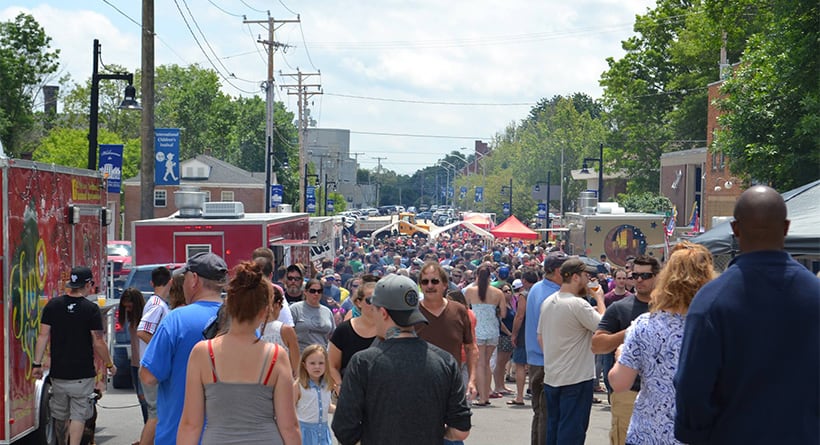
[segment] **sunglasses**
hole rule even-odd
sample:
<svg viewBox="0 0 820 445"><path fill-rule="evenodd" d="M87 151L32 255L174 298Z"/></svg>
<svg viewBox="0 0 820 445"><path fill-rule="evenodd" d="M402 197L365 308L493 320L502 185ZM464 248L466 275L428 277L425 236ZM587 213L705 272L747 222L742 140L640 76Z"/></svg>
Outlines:
<svg viewBox="0 0 820 445"><path fill-rule="evenodd" d="M420 280L420 284L425 285L425 286L429 284L437 285L441 283L441 280L437 279L438 278L435 278L431 279L422 279Z"/></svg>
<svg viewBox="0 0 820 445"><path fill-rule="evenodd" d="M350 288L354 289L359 287L359 285L357 284L352 284L351 283Z"/></svg>
<svg viewBox="0 0 820 445"><path fill-rule="evenodd" d="M512 290L510 289L504 289L503 292L506 293L512 293Z"/></svg>
<svg viewBox="0 0 820 445"><path fill-rule="evenodd" d="M312 294L317 294L322 293L322 289L310 288L305 291Z"/></svg>
<svg viewBox="0 0 820 445"><path fill-rule="evenodd" d="M290 281L297 281L302 280L302 277L300 276L286 276L286 279Z"/></svg>
<svg viewBox="0 0 820 445"><path fill-rule="evenodd" d="M372 305L373 304L372 301L372 297L368 297L364 298L364 300L368 305Z"/></svg>
<svg viewBox="0 0 820 445"><path fill-rule="evenodd" d="M634 280L640 279L645 280L647 280L652 278L656 275L655 274L651 272L644 272L642 273L632 273L630 277L628 277Z"/></svg>

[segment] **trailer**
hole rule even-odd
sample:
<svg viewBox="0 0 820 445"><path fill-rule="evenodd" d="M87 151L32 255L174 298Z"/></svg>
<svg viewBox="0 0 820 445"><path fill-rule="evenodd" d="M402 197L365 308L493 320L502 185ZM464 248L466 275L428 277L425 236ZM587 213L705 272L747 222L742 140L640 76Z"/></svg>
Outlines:
<svg viewBox="0 0 820 445"><path fill-rule="evenodd" d="M92 269L97 287L94 293L104 296L106 292L106 227L112 219L106 205L105 179L97 172L0 157L0 188L2 272L0 276L3 315L0 319L0 355L3 361L0 371L0 383L4 397L0 399L0 409L4 419L0 425L0 444L10 444L26 439L31 443L52 444L55 440L49 407L48 356L44 361L45 379L35 380L32 376L32 368L42 309L49 299L64 294L71 267L84 264Z"/></svg>
<svg viewBox="0 0 820 445"><path fill-rule="evenodd" d="M134 264L184 263L193 255L200 252L211 252L223 257L229 269L246 260L250 260L253 250L259 247L269 247L274 250L276 263L274 267L309 261L309 249L296 250L309 242L309 219L307 213L244 213L240 202L205 203L201 213L188 218L181 211L170 216L132 222L132 239L134 243Z"/></svg>
<svg viewBox="0 0 820 445"><path fill-rule="evenodd" d="M566 249L567 253L597 258L601 254L606 254L608 260L611 264L623 267L628 257L645 254L655 256L660 260L663 253L662 249L650 248L651 245L662 245L664 241L664 215L626 212L622 213L595 213L589 214L568 212L564 218L569 235Z"/></svg>

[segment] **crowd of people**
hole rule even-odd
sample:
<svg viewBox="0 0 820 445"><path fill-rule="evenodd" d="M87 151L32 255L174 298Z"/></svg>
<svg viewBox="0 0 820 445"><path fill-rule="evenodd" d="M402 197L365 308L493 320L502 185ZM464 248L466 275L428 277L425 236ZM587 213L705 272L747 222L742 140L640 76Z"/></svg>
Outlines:
<svg viewBox="0 0 820 445"><path fill-rule="evenodd" d="M269 444L357 444L459 444L470 436L472 410L492 405L497 400L514 409L531 402L531 444L584 444L593 402L611 404L610 444L677 443L818 443L818 420L820 281L782 250L788 223L782 198L769 187L752 187L739 198L733 228L742 252L724 274L717 276L709 251L686 241L676 244L664 262L644 254L629 259L623 268L609 264L603 256L596 267L550 243L498 242L489 246L466 231L436 240L396 236L378 240L353 240L323 264L291 264L273 271L274 255L264 246L230 272L222 258L209 252L196 255L173 274L161 267L151 275L155 294L144 303L141 294L126 291L121 300L120 321L130 329L139 355L131 362L145 427L138 443ZM50 327L57 331L56 300L45 307L36 358L43 355ZM73 444L75 421L87 414L67 408L53 411L57 419L66 420ZM72 288L78 295L89 279L82 270ZM809 385L810 394L785 389L787 382ZM60 347L51 331L52 357ZM92 335L100 327L89 324Z"/></svg>

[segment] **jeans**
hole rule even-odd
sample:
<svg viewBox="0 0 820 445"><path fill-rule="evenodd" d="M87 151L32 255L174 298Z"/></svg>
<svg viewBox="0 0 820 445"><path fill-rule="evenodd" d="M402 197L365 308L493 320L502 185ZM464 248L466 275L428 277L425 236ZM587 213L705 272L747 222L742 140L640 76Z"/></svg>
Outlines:
<svg viewBox="0 0 820 445"><path fill-rule="evenodd" d="M543 386L544 371L543 366L529 365L529 369L531 398L531 403L533 411L533 418L531 428L531 445L545 445L547 429L547 407L544 401L543 391L544 385Z"/></svg>
<svg viewBox="0 0 820 445"><path fill-rule="evenodd" d="M611 369L614 365L614 353L609 353L607 354L603 354L595 357L601 357L603 374L603 381L608 393L613 392L609 383L608 374Z"/></svg>
<svg viewBox="0 0 820 445"><path fill-rule="evenodd" d="M143 423L147 422L148 416L148 408L144 396L144 394L141 382L139 378L139 367L131 366L131 375L132 383L135 389L138 399L143 419Z"/></svg>
<svg viewBox="0 0 820 445"><path fill-rule="evenodd" d="M546 445L584 445L586 433L589 423L592 402L593 388L593 380L588 380L575 384L556 387L544 384L544 391L548 413L546 441Z"/></svg>

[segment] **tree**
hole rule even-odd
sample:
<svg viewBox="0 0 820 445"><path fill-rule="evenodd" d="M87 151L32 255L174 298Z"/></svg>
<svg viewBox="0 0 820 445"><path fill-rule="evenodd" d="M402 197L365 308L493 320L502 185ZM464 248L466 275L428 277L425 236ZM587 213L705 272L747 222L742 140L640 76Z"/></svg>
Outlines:
<svg viewBox="0 0 820 445"><path fill-rule="evenodd" d="M671 212L673 204L668 198L653 192L641 192L643 193L625 194L618 194L617 202L627 211L630 212L657 213L664 213Z"/></svg>
<svg viewBox="0 0 820 445"><path fill-rule="evenodd" d="M50 50L51 39L31 15L20 13L14 20L0 23L0 139L8 155L17 156L34 148L25 142L24 135L32 128L34 121L33 104L36 96L46 76L57 71L59 50Z"/></svg>
<svg viewBox="0 0 820 445"><path fill-rule="evenodd" d="M817 55L817 44L820 38L820 8L816 2L796 2L775 1L770 9L772 16L767 28L751 37L740 64L723 86L721 92L727 96L719 104L724 113L720 119L723 130L718 133L713 147L728 154L731 170L739 176L768 184L782 190L787 190L815 180L820 176L820 84L818 80L820 65Z"/></svg>

